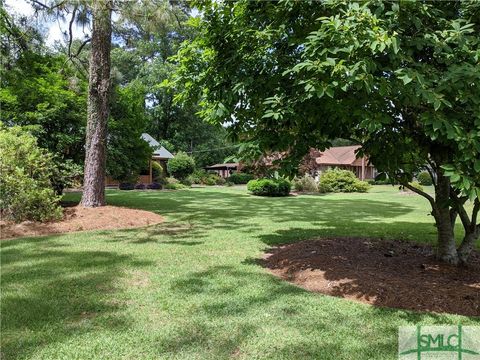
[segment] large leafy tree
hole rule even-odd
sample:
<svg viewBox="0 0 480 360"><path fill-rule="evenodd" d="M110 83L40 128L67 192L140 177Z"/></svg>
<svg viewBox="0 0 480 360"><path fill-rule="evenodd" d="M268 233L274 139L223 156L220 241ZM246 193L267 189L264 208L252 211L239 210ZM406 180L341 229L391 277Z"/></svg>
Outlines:
<svg viewBox="0 0 480 360"><path fill-rule="evenodd" d="M312 147L322 149L330 145L328 139L342 137L356 140L363 145L361 153L366 153L378 169L426 198L430 202L438 233L438 255L442 260L452 263L466 262L480 234L478 215L480 208L480 83L479 56L480 6L478 2L461 1L427 2L305 2L199 2L203 17L197 20L198 37L179 51L176 85L185 89L177 98L181 101L201 101L203 117L212 122L228 124L232 133L257 144L263 150L286 151L292 161L285 164L284 170L293 171L298 160ZM435 194L432 195L409 186L415 172L426 168L434 177ZM456 247L454 232L457 216L463 226L464 236L460 247Z"/></svg>

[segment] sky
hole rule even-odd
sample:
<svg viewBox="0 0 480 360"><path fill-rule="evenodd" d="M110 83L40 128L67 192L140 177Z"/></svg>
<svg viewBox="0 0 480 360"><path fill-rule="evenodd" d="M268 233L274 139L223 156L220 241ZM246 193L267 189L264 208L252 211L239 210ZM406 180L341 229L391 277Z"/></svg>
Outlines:
<svg viewBox="0 0 480 360"><path fill-rule="evenodd" d="M30 4L25 0L6 0L5 2L8 13L17 13L17 14L33 18L43 27L47 30L45 42L47 46L52 46L57 40L65 43L65 39L63 32L68 31L68 21L54 20L46 21L41 15L35 16L34 11ZM73 25L73 38L85 39L85 34L89 35L90 31L86 26L84 35L84 28Z"/></svg>

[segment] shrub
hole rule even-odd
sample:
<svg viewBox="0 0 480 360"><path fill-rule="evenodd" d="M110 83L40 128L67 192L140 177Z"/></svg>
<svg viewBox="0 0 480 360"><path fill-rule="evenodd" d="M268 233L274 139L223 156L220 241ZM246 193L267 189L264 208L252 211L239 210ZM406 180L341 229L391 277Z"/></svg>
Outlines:
<svg viewBox="0 0 480 360"><path fill-rule="evenodd" d="M19 127L6 127L0 122L0 210L2 218L19 222L27 220L36 221L47 221L61 218L62 210L59 204L60 197L56 195L52 187L51 179L56 170L52 155L45 150L38 147L36 138L23 128Z"/></svg>
<svg viewBox="0 0 480 360"><path fill-rule="evenodd" d="M159 190L163 187L162 186L161 184L157 182L154 182L149 184L145 187L148 189L155 190Z"/></svg>
<svg viewBox="0 0 480 360"><path fill-rule="evenodd" d="M320 182L319 181L318 187L318 191L321 193L328 193L333 191L332 187L328 184L327 184Z"/></svg>
<svg viewBox="0 0 480 360"><path fill-rule="evenodd" d="M167 177L166 179L165 177L165 184L178 184L179 182L180 181L175 178L171 177Z"/></svg>
<svg viewBox="0 0 480 360"><path fill-rule="evenodd" d="M320 178L320 183L322 186L322 192L327 192L331 191L336 192L367 192L371 186L367 182L359 180L352 171L347 170L335 169L331 169L333 170L328 170L323 173Z"/></svg>
<svg viewBox="0 0 480 360"><path fill-rule="evenodd" d="M133 183L127 182L123 182L119 183L119 189L122 190L134 190L135 187Z"/></svg>
<svg viewBox="0 0 480 360"><path fill-rule="evenodd" d="M180 181L180 183L188 187L191 187L192 183L191 179L188 177Z"/></svg>
<svg viewBox="0 0 480 360"><path fill-rule="evenodd" d="M230 187L234 185L234 183L227 180L225 184L227 187Z"/></svg>
<svg viewBox="0 0 480 360"><path fill-rule="evenodd" d="M426 171L422 171L424 172L420 172L417 176L417 179L420 185L426 186L430 186L434 183L433 182L431 175Z"/></svg>
<svg viewBox="0 0 480 360"><path fill-rule="evenodd" d="M216 185L225 185L226 183L226 179L222 177L218 177L218 179L216 181Z"/></svg>
<svg viewBox="0 0 480 360"><path fill-rule="evenodd" d="M205 170L201 169L196 169L192 174L188 176L189 181L193 184L204 184L205 180L209 175Z"/></svg>
<svg viewBox="0 0 480 360"><path fill-rule="evenodd" d="M221 177L218 175L214 173L210 173L207 178L205 178L203 183L206 185L211 186L216 185L218 181L220 181Z"/></svg>
<svg viewBox="0 0 480 360"><path fill-rule="evenodd" d="M178 190L185 189L186 187L186 186L180 183L169 183L165 185L165 189L172 190Z"/></svg>
<svg viewBox="0 0 480 360"><path fill-rule="evenodd" d="M228 177L228 181L231 182L235 184L246 184L251 180L253 180L253 175L251 174L238 172L232 174Z"/></svg>
<svg viewBox="0 0 480 360"><path fill-rule="evenodd" d="M304 175L303 177L299 178L295 178L293 181L293 185L295 189L296 190L300 192L304 191L307 192L317 192L318 190L318 185L314 178L312 176L308 175Z"/></svg>
<svg viewBox="0 0 480 360"><path fill-rule="evenodd" d="M289 181L281 178L277 179L264 178L262 179L250 180L247 185L247 188L252 194L262 196L286 196L290 193L291 185Z"/></svg>
<svg viewBox="0 0 480 360"><path fill-rule="evenodd" d="M180 152L175 155L175 157L169 160L167 165L169 173L176 178L182 180L193 173L195 169L195 163L193 158L182 152Z"/></svg>
<svg viewBox="0 0 480 360"><path fill-rule="evenodd" d="M81 187L83 180L83 166L80 165L73 162L71 159L63 160L58 157L54 159L55 164L55 168L52 174L51 178L51 182L54 189L57 195L61 195L64 189L69 187L76 188Z"/></svg>
<svg viewBox="0 0 480 360"><path fill-rule="evenodd" d="M144 190L146 187L146 185L142 183L138 183L140 184L136 184L134 188L138 190Z"/></svg>

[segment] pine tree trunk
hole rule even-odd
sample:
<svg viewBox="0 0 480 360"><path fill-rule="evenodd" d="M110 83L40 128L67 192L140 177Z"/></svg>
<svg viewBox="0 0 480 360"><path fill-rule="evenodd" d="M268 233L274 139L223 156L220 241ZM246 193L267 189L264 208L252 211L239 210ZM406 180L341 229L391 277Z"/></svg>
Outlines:
<svg viewBox="0 0 480 360"><path fill-rule="evenodd" d="M436 208L433 213L435 218L438 235L438 258L445 262L453 264L458 264L459 261L456 247L454 233L454 225L448 204L450 200L450 182L448 178L443 175L443 172L437 172L437 183L435 187L435 196Z"/></svg>
<svg viewBox="0 0 480 360"><path fill-rule="evenodd" d="M112 29L111 24L112 0L94 0L93 5L93 23L89 75L88 112L86 135L86 149L84 172L84 187L81 204L86 207L95 207L105 205L105 179L106 157L107 122L109 114L110 80L110 60L111 38Z"/></svg>

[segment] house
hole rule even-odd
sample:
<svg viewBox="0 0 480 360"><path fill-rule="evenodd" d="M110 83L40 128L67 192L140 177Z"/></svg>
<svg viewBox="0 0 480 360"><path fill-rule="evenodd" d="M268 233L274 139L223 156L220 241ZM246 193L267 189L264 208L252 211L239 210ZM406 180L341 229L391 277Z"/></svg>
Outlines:
<svg viewBox="0 0 480 360"><path fill-rule="evenodd" d="M149 162L145 172L141 173L138 180L138 183L148 184L153 182L152 163L154 161L158 162L165 170L168 160L174 157L169 151L162 146L150 135L146 133L142 133L141 138L148 143L153 150L152 157ZM107 176L106 181L106 186L117 186L120 181L114 180Z"/></svg>
<svg viewBox="0 0 480 360"><path fill-rule="evenodd" d="M231 174L240 170L240 164L238 163L223 163L221 164L216 164L209 166L205 167L205 170L212 172L214 172L223 178L228 178Z"/></svg>
<svg viewBox="0 0 480 360"><path fill-rule="evenodd" d="M370 179L374 179L376 175L376 171L373 165L369 164L367 157L357 158L356 151L362 146L356 145L346 146L332 147L321 153L319 155L315 160L317 166L316 170L320 173L330 168L337 168L349 170L355 173L360 180Z"/></svg>

